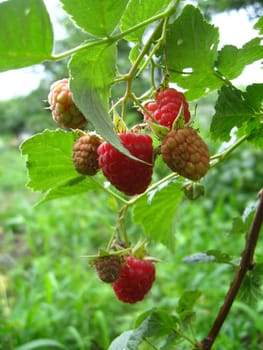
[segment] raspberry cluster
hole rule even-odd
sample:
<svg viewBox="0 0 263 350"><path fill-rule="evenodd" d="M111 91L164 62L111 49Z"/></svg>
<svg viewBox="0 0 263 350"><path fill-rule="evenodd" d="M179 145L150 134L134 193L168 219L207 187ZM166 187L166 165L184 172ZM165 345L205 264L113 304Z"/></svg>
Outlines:
<svg viewBox="0 0 263 350"><path fill-rule="evenodd" d="M189 106L183 93L173 88L163 88L158 90L153 100L145 104L142 112L145 122L150 124L146 133L142 133L129 131L118 133L120 141L130 154L130 157L122 153L108 142L103 140L100 136L93 133L83 131L82 135L76 141L73 148L73 163L76 171L83 175L94 176L101 170L105 178L118 190L129 196L141 194L146 191L151 182L155 158L159 152L165 164L173 171L184 177L194 181L201 179L209 169L209 154L208 147L195 130L189 126L190 118ZM74 103L69 88L69 79L62 79L52 84L48 98L54 120L64 127L75 129L82 128L87 125L87 120ZM151 132L156 135L161 143L154 150ZM164 129L164 133L160 135L155 132L156 125Z"/></svg>
<svg viewBox="0 0 263 350"><path fill-rule="evenodd" d="M136 256L132 254L130 255L112 255L100 256L95 259L92 264L95 268L98 276L101 281L111 284L112 287L117 299L125 303L133 304L137 302L142 301L150 290L155 280L155 276L156 272L154 263L151 260Z"/></svg>
<svg viewBox="0 0 263 350"><path fill-rule="evenodd" d="M184 177L193 181L198 181L206 174L210 166L209 162L210 158L207 145L198 134L190 125L190 117L189 106L183 93L171 88L164 88L159 90L152 101L146 103L141 111L147 126L145 133L140 133L141 127L135 127L128 131L123 131L127 128L122 120L122 131L117 134L121 143L131 156L126 155L94 132L79 130L74 131L77 138L73 146L72 155L72 162L77 172L83 175L94 176L100 171L105 178L118 190L128 196L139 195L147 190L152 180L153 170L156 156L160 156L165 164L173 171ZM151 259L147 259L144 255L135 255L132 250L129 256L123 247L112 253L107 252L95 257L93 264L101 281L111 284L116 297L123 302L132 304L142 300L150 290L155 280L155 267ZM87 120L74 103L70 92L68 79L62 79L51 86L48 99L54 120L65 128L77 129L86 127ZM153 137L157 140L153 147Z"/></svg>

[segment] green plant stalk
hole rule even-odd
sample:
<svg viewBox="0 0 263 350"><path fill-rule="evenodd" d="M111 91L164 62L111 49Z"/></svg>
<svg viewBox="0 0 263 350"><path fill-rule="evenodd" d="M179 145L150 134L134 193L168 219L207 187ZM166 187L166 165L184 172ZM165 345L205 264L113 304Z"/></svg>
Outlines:
<svg viewBox="0 0 263 350"><path fill-rule="evenodd" d="M222 306L207 336L200 344L197 344L197 349L210 350L219 333L221 328L227 317L230 311L232 305L237 295L246 274L249 270L253 269L254 264L254 254L259 236L260 231L263 221L263 187L259 193L259 202L256 213L250 228L244 251L243 251L239 268L233 281L231 284Z"/></svg>
<svg viewBox="0 0 263 350"><path fill-rule="evenodd" d="M137 69L145 55L148 51L150 48L152 41L152 40L155 35L155 34L159 29L166 22L162 20L159 23L154 30L137 58L133 64L127 75L124 76L124 80L126 80L126 91L124 96L122 100L122 118L125 119L127 99L128 100L133 95L132 92L132 82L135 75Z"/></svg>
<svg viewBox="0 0 263 350"><path fill-rule="evenodd" d="M128 204L126 204L120 209L116 226L115 230L118 234L118 236L121 240L120 234L121 234L126 247L130 247L130 243L127 235L125 221L128 208Z"/></svg>
<svg viewBox="0 0 263 350"><path fill-rule="evenodd" d="M118 194L114 192L108 188L104 186L101 182L97 181L95 182L106 192L110 195L114 197L118 200L122 202L124 204L128 204L129 202L124 198Z"/></svg>
<svg viewBox="0 0 263 350"><path fill-rule="evenodd" d="M130 95L131 101L132 99L134 103L143 111L148 115L152 122L158 124L158 122L152 115L149 111L149 110L146 109L145 106L142 105L137 98L132 92Z"/></svg>
<svg viewBox="0 0 263 350"><path fill-rule="evenodd" d="M172 331L176 334L177 334L186 341L193 345L195 345L195 343L191 338L186 335L179 329L180 330L175 329Z"/></svg>
<svg viewBox="0 0 263 350"><path fill-rule="evenodd" d="M61 60L81 51L85 50L92 47L105 44L109 44L109 45L122 39L129 34L156 21L170 16L171 13L175 10L178 5L179 1L177 0L172 0L171 2L164 11L152 17L151 17L144 21L139 23L136 25L118 34L111 36L103 38L97 39L92 39L84 44L75 47L59 54L50 56L48 60L52 61L56 61Z"/></svg>
<svg viewBox="0 0 263 350"><path fill-rule="evenodd" d="M163 22L162 28L162 32L161 36L158 40L156 44L154 46L147 59L140 69L136 76L138 78L142 72L151 60L152 60L153 56L155 53L160 47L163 43L165 43L166 38L167 26L168 22L168 18L165 18Z"/></svg>
<svg viewBox="0 0 263 350"><path fill-rule="evenodd" d="M231 146L221 153L215 155L210 157L210 161L216 160L212 164L212 166L214 166L225 159L228 155L234 151L237 147L247 139L247 135L245 135L240 138Z"/></svg>

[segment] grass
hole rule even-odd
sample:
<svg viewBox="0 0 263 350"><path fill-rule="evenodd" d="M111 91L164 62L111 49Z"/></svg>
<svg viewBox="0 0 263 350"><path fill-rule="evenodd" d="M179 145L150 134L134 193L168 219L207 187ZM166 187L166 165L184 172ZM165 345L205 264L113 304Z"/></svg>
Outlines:
<svg viewBox="0 0 263 350"><path fill-rule="evenodd" d="M228 236L234 217L241 214L249 198L254 198L256 185L251 188L251 180L257 176L254 164L247 164L242 154L234 159L235 174L229 177L226 170L230 163L224 165L217 171L211 172L211 178L207 180L207 195L197 202L184 201L175 218L175 246L170 250L159 244L150 243L150 253L163 261L157 265L157 280L148 298L143 302L131 306L118 302L113 295L111 287L100 282L93 269L82 255L95 254L98 248L105 245L112 233L116 218L104 193L95 196L89 194L57 200L34 207L39 196L25 187L27 179L25 159L21 158L18 148L11 145L10 139L4 139L0 152L2 167L0 171L1 184L0 201L0 350L25 350L42 348L46 349L61 348L69 350L106 350L113 339L122 332L133 327L134 321L140 313L155 306L161 307L174 311L179 298L185 289L198 289L203 293L196 306L196 315L194 325L198 341L205 336L223 300L226 291L233 277L234 272L232 268L224 264L205 263L193 264L182 263L186 256L212 249L221 250L230 254L239 255L243 248L244 236ZM218 350L246 349L250 343L256 345L262 343L262 303L258 303L252 308L239 302L230 315L215 345ZM241 181L238 175L237 165L247 177ZM150 344L142 344L140 350L150 350ZM257 156L254 160L258 167L258 160L262 159ZM185 348L183 344L180 349L189 349L189 344ZM261 239L258 252L262 249Z"/></svg>

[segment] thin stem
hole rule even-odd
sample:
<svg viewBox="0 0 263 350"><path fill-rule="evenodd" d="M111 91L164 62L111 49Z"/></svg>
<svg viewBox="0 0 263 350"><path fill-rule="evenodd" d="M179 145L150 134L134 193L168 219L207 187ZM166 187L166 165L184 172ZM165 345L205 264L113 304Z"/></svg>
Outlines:
<svg viewBox="0 0 263 350"><path fill-rule="evenodd" d="M132 99L134 103L143 111L144 111L151 120L154 123L158 124L158 122L149 111L149 110L146 109L144 105L142 105L136 96L132 93L130 95L131 101Z"/></svg>
<svg viewBox="0 0 263 350"><path fill-rule="evenodd" d="M155 183L147 188L147 189L144 193L140 194L133 198L129 200L127 204L128 206L132 205L141 198L148 193L167 181L178 176L177 173L172 173L168 175Z"/></svg>
<svg viewBox="0 0 263 350"><path fill-rule="evenodd" d="M155 345L154 345L145 337L143 337L143 340L155 350L158 350L157 346L156 348Z"/></svg>
<svg viewBox="0 0 263 350"><path fill-rule="evenodd" d="M103 185L103 184L98 181L93 180L95 181L94 182L98 185L105 191L109 194L111 195L122 202L124 204L128 204L128 201L122 197L118 194L114 192L108 188Z"/></svg>
<svg viewBox="0 0 263 350"><path fill-rule="evenodd" d="M127 235L125 221L128 208L129 205L127 204L120 209L118 218L116 226L116 230L118 233L118 230L123 237L124 242L126 247L129 247L130 243Z"/></svg>
<svg viewBox="0 0 263 350"><path fill-rule="evenodd" d="M193 345L195 345L195 343L191 338L187 336L182 332L179 330L173 329L173 332L176 334L181 335L179 336L188 342Z"/></svg>
<svg viewBox="0 0 263 350"><path fill-rule="evenodd" d="M123 38L129 34L156 21L169 16L173 12L177 5L177 1L173 1L167 6L166 10L154 16L149 18L122 32L115 35L103 38L97 39L92 39L84 44L75 47L59 54L53 55L48 58L51 61L55 61L63 59L72 55L76 53L87 49L96 46L106 44L111 44Z"/></svg>
<svg viewBox="0 0 263 350"><path fill-rule="evenodd" d="M124 78L127 82L125 95L124 96L122 102L123 107L122 108L122 116L123 120L125 118L127 101L132 95L132 85L133 77L135 76L137 68L138 68L142 60L148 51L151 45L153 37L154 37L156 32L160 29L164 22L162 21L161 20L152 33L147 42L144 46L142 50L133 64L130 69L128 73Z"/></svg>
<svg viewBox="0 0 263 350"><path fill-rule="evenodd" d="M259 235L263 220L263 188L259 193L259 202L256 213L253 220L252 224L250 228L245 248L242 254L241 263L240 261L239 269L230 287L223 304L209 332L207 337L198 345L200 349L206 350L210 350L215 340L216 339L223 324L230 311L232 305L236 297L245 276L248 270L252 269L254 265L253 259L255 250Z"/></svg>
<svg viewBox="0 0 263 350"><path fill-rule="evenodd" d="M137 79L139 77L142 72L152 59L154 54L160 47L164 42L165 44L166 34L167 30L168 18L165 18L162 25L162 32L161 36L158 40L156 44L155 44L148 57L142 66L139 71L136 75Z"/></svg>
<svg viewBox="0 0 263 350"><path fill-rule="evenodd" d="M214 160L216 161L212 163L213 166L217 164L227 157L230 153L231 153L242 143L247 139L247 135L245 135L240 138L231 146L221 153L215 155L210 157L211 162L212 161Z"/></svg>

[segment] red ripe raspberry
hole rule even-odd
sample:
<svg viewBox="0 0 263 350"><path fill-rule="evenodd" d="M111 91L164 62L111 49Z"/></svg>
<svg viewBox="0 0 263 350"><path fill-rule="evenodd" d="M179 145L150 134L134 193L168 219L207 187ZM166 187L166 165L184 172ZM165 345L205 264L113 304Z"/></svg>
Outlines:
<svg viewBox="0 0 263 350"><path fill-rule="evenodd" d="M73 147L73 161L75 168L78 172L82 174L91 176L96 174L99 169L97 149L101 143L101 141L99 137L95 135L88 135L88 134L80 137L75 143Z"/></svg>
<svg viewBox="0 0 263 350"><path fill-rule="evenodd" d="M99 166L102 170L104 175L109 181L113 185L119 190L128 195L131 195L143 193L147 188L152 179L153 166L132 159L128 157L120 152L107 142L103 142L98 148L99 162ZM150 164L153 164L153 149L151 137L145 134L137 134L130 132L125 133L120 133L119 136L124 147L128 149L132 155Z"/></svg>
<svg viewBox="0 0 263 350"><path fill-rule="evenodd" d="M162 142L161 149L161 154L164 161L169 167L170 169L187 178L193 180L198 180L205 175L208 170L210 166L209 161L210 160L208 147L202 139L193 128L188 127L184 128L170 131L167 135Z"/></svg>
<svg viewBox="0 0 263 350"><path fill-rule="evenodd" d="M115 256L104 256L106 257L101 257L96 259L94 263L97 273L99 277L102 281L107 283L111 283L115 281L119 278L121 271L121 262L119 257Z"/></svg>
<svg viewBox="0 0 263 350"><path fill-rule="evenodd" d="M139 301L143 300L148 291L150 290L155 279L155 267L151 261L138 259L132 256L125 257L125 263L126 264L122 265L121 272L119 279L115 281L112 285L115 293L118 299L126 303L135 303Z"/></svg>
<svg viewBox="0 0 263 350"><path fill-rule="evenodd" d="M155 101L147 103L145 107L151 114L160 125L167 127L170 129L172 128L174 122L179 115L181 107L183 107L183 111L184 119L185 123L189 122L190 118L189 106L185 98L184 94L178 91L173 88L169 88L159 92L155 98ZM153 120L148 116L146 112L142 112L146 121L153 122Z"/></svg>
<svg viewBox="0 0 263 350"><path fill-rule="evenodd" d="M69 86L69 80L66 78L55 82L51 85L50 90L48 97L48 101L51 109L53 118L57 123L66 128L71 128L75 129L84 127L88 122L84 116L79 110L76 106L72 99L72 95Z"/></svg>

